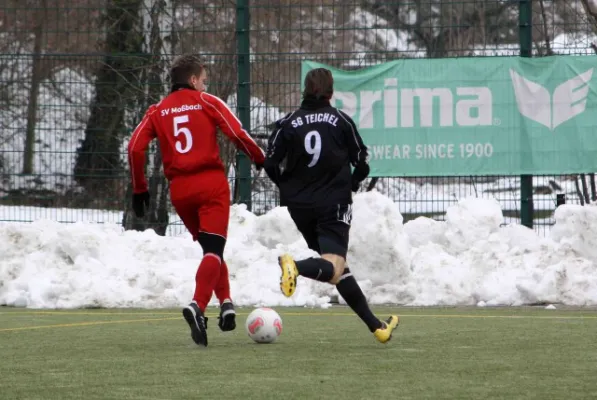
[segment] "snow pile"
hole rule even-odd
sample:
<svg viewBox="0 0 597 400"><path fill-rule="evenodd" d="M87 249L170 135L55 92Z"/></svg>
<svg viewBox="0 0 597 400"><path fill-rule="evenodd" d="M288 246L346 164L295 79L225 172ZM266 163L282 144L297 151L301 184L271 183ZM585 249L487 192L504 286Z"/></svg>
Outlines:
<svg viewBox="0 0 597 400"><path fill-rule="evenodd" d="M551 237L561 244L562 248L591 260L597 259L597 236L595 232L597 224L597 212L595 207L587 207L576 205L571 205L564 207L560 207L556 209L555 214L556 221L567 222L558 224L552 228Z"/></svg>
<svg viewBox="0 0 597 400"><path fill-rule="evenodd" d="M467 198L448 208L445 223L422 217L404 224L397 205L380 193L370 192L355 196L348 264L372 304L391 303L414 305L517 305L542 302L550 304L597 305L597 269L592 260L597 256L597 207L561 206L555 213L556 224L549 238L539 237L531 230L519 225L500 227L503 221L501 209L495 200ZM86 223L65 224L44 220L28 224L0 224L0 304L28 307L178 307L188 302L194 287L194 276L202 253L187 233L176 237L160 237L151 232L123 232L119 227ZM256 216L241 206L232 206L229 240L225 255L230 272L233 298L238 305L287 306L291 305L326 306L337 291L331 286L301 278L295 295L288 299L279 292L277 256L288 251L297 258L312 256L284 208L277 208L262 216Z"/></svg>

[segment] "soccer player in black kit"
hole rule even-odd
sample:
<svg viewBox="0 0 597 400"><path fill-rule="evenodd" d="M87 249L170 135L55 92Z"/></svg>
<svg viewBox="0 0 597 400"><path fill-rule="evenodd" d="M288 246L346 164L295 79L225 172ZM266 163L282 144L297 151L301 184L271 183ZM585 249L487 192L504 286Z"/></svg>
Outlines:
<svg viewBox="0 0 597 400"><path fill-rule="evenodd" d="M379 342L384 343L389 341L399 322L398 316L392 315L385 321L381 321L373 314L361 289L350 271L345 265L347 253L352 212L352 192L357 192L361 182L369 175L368 152L351 117L330 105L333 92L333 78L331 72L323 67L309 71L306 77L301 107L276 122L276 127L269 140L264 168L272 181L280 188L280 206L286 206L293 220L310 248L320 254L320 257L296 261L288 254L281 255L279 262L282 271L280 287L285 296L290 297L296 289L297 277L301 276L335 285L339 293L350 307L363 321Z"/></svg>

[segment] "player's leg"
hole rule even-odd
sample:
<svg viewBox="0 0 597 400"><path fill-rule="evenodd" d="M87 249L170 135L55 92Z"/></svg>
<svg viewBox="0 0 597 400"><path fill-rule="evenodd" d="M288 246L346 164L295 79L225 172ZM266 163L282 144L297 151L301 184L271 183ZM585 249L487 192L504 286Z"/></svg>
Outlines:
<svg viewBox="0 0 597 400"><path fill-rule="evenodd" d="M230 198L230 193L227 181L220 181L220 189L211 197L209 206L211 213L216 212L219 216L219 221L215 221L220 227L215 228L222 232L227 238L227 233L229 222ZM222 255L222 263L220 267L220 275L214 291L221 307L225 303L231 303L230 284L228 267ZM208 219L205 224L209 223Z"/></svg>
<svg viewBox="0 0 597 400"><path fill-rule="evenodd" d="M176 190L178 185L173 184L171 187L171 195L172 203L177 213L192 236L194 241L198 240L199 224L199 217L196 205L193 196L188 196L182 189ZM207 346L207 318L196 300L196 292L195 290L194 300L182 310L183 315L191 330L191 336L194 342L199 345ZM197 274L196 276L196 286L197 284Z"/></svg>
<svg viewBox="0 0 597 400"><path fill-rule="evenodd" d="M398 324L399 320L397 316L392 316L386 321L381 321L373 314L361 289L353 275L347 267L345 262L347 253L352 209L351 205L343 205L323 210L319 213L317 228L317 234L321 258L313 258L297 261L295 265L300 275L335 285L339 293L350 307L361 319L380 342L384 343L390 340L392 332ZM291 257L287 255L286 266L294 263Z"/></svg>
<svg viewBox="0 0 597 400"><path fill-rule="evenodd" d="M222 262L222 257L226 239L221 235L203 231L201 225L201 209L203 208L194 201L195 199L184 201L176 199L173 204L177 212L192 235L194 239L198 241L203 250L203 258L197 270L195 278L195 288L193 300L197 305L203 313L210 300L220 275L220 266Z"/></svg>
<svg viewBox="0 0 597 400"><path fill-rule="evenodd" d="M218 325L222 331L231 331L236 328L236 324L235 320L236 316L230 293L230 286L228 268L223 258L226 242L228 228L230 207L230 195L228 183L224 175L222 174L211 177L210 182L212 186L212 190L208 198L204 200L204 205L201 206L199 212L200 230L199 237L204 237L212 244L211 247L204 247L204 254L212 253L218 256L220 261L217 275L210 276L210 283L213 283L212 289L215 293L220 303L220 312Z"/></svg>
<svg viewBox="0 0 597 400"><path fill-rule="evenodd" d="M194 302L195 300L204 313L220 277L220 269L222 262L222 256L220 250L224 247L226 238L206 232L198 232L198 241L203 250L203 257L196 274L196 284L194 296Z"/></svg>
<svg viewBox="0 0 597 400"><path fill-rule="evenodd" d="M399 317L395 315L390 316L386 321L382 321L374 315L369 306L365 296L349 268L345 267L341 275L337 278L337 282L331 281L330 283L335 284L337 291L351 308L367 326L369 330L373 333L376 339L382 343L385 343L391 339L393 332L399 324Z"/></svg>
<svg viewBox="0 0 597 400"><path fill-rule="evenodd" d="M235 329L236 327L235 319L236 315L233 303L230 294L230 287L228 267L225 261L223 259L220 269L220 277L215 289L215 293L220 303L220 313L218 321L218 325L222 331L230 331Z"/></svg>
<svg viewBox="0 0 597 400"><path fill-rule="evenodd" d="M334 276L329 282L337 287L338 292L350 307L367 326L369 330L373 333L378 341L384 343L390 340L393 331L397 326L399 322L398 316L391 316L385 321L381 321L374 315L369 306L365 296L349 268L346 265L346 258L349 240L350 225L352 217L352 205L339 205L336 210L331 209L323 215L318 226L320 241L320 246L322 250L322 258L328 261L334 265Z"/></svg>
<svg viewBox="0 0 597 400"><path fill-rule="evenodd" d="M283 294L290 298L296 289L298 274L310 278L315 279L317 273L314 268L307 265L307 268L301 269L303 265L299 262L295 263L292 257L288 253L279 257L279 264L282 272L280 282L280 287ZM289 208L288 211L296 226L306 242L309 248L319 253L319 243L316 230L316 216L311 209ZM316 260L313 257L308 260Z"/></svg>
<svg viewBox="0 0 597 400"><path fill-rule="evenodd" d="M223 259L220 269L220 274L218 282L214 291L216 296L218 299L220 305L222 305L224 302L231 301L230 289L229 274L228 267L225 261Z"/></svg>

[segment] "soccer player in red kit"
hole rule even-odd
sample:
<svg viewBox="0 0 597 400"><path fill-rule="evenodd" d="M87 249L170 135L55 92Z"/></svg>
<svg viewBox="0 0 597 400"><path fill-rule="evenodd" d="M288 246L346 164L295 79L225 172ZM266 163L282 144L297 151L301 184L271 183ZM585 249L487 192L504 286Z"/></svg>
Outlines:
<svg viewBox="0 0 597 400"><path fill-rule="evenodd" d="M128 148L128 155L133 187L133 210L138 217L143 217L145 207L149 206L149 194L144 170L146 149L154 137L158 139L162 157L165 176L169 180L172 204L188 230L203 249L203 257L196 274L193 301L183 309L183 315L190 327L192 338L196 344L207 346L207 318L203 315L214 291L220 303L219 327L223 331L230 331L236 328L234 307L230 295L228 268L223 258L228 229L230 205L230 190L223 163L220 158L216 127L220 130L261 169L264 162L264 154L262 150L243 128L240 122L222 100L205 92L206 67L197 56L183 55L175 60L170 72L172 88L171 93L158 103L149 107L143 119L133 132Z"/></svg>

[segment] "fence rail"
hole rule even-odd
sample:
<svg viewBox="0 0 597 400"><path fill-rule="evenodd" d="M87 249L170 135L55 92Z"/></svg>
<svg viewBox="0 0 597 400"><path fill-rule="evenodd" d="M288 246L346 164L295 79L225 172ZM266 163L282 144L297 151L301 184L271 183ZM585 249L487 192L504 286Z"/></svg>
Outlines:
<svg viewBox="0 0 597 400"><path fill-rule="evenodd" d="M211 67L209 91L228 102L263 145L270 131L265 127L300 103L300 61L311 60L350 70L401 58L434 58L492 56L592 55L596 53L597 11L589 0L414 0L402 1L364 0L282 0L211 0L5 0L0 7L0 221L29 221L43 217L68 222L80 220L122 224L129 228L156 227L160 233L177 233L183 229L168 204L167 184L161 176L154 145L148 165L154 210L147 221L137 221L129 212L129 182L125 151L129 136L145 108L168 92L167 71L173 56L183 53L200 53ZM534 222L535 229L544 233L552 223L557 194L565 194L568 202L587 203L596 201L594 177L573 175L561 170L562 175L547 177L440 177L382 178L366 185L394 198L406 220L422 216L442 219L448 206L467 195L497 198L502 206L506 223ZM262 172L260 176L223 140L221 153L230 172L234 201L248 202L255 213L263 213L277 205L278 194ZM525 214L524 204L532 205L531 215Z"/></svg>

